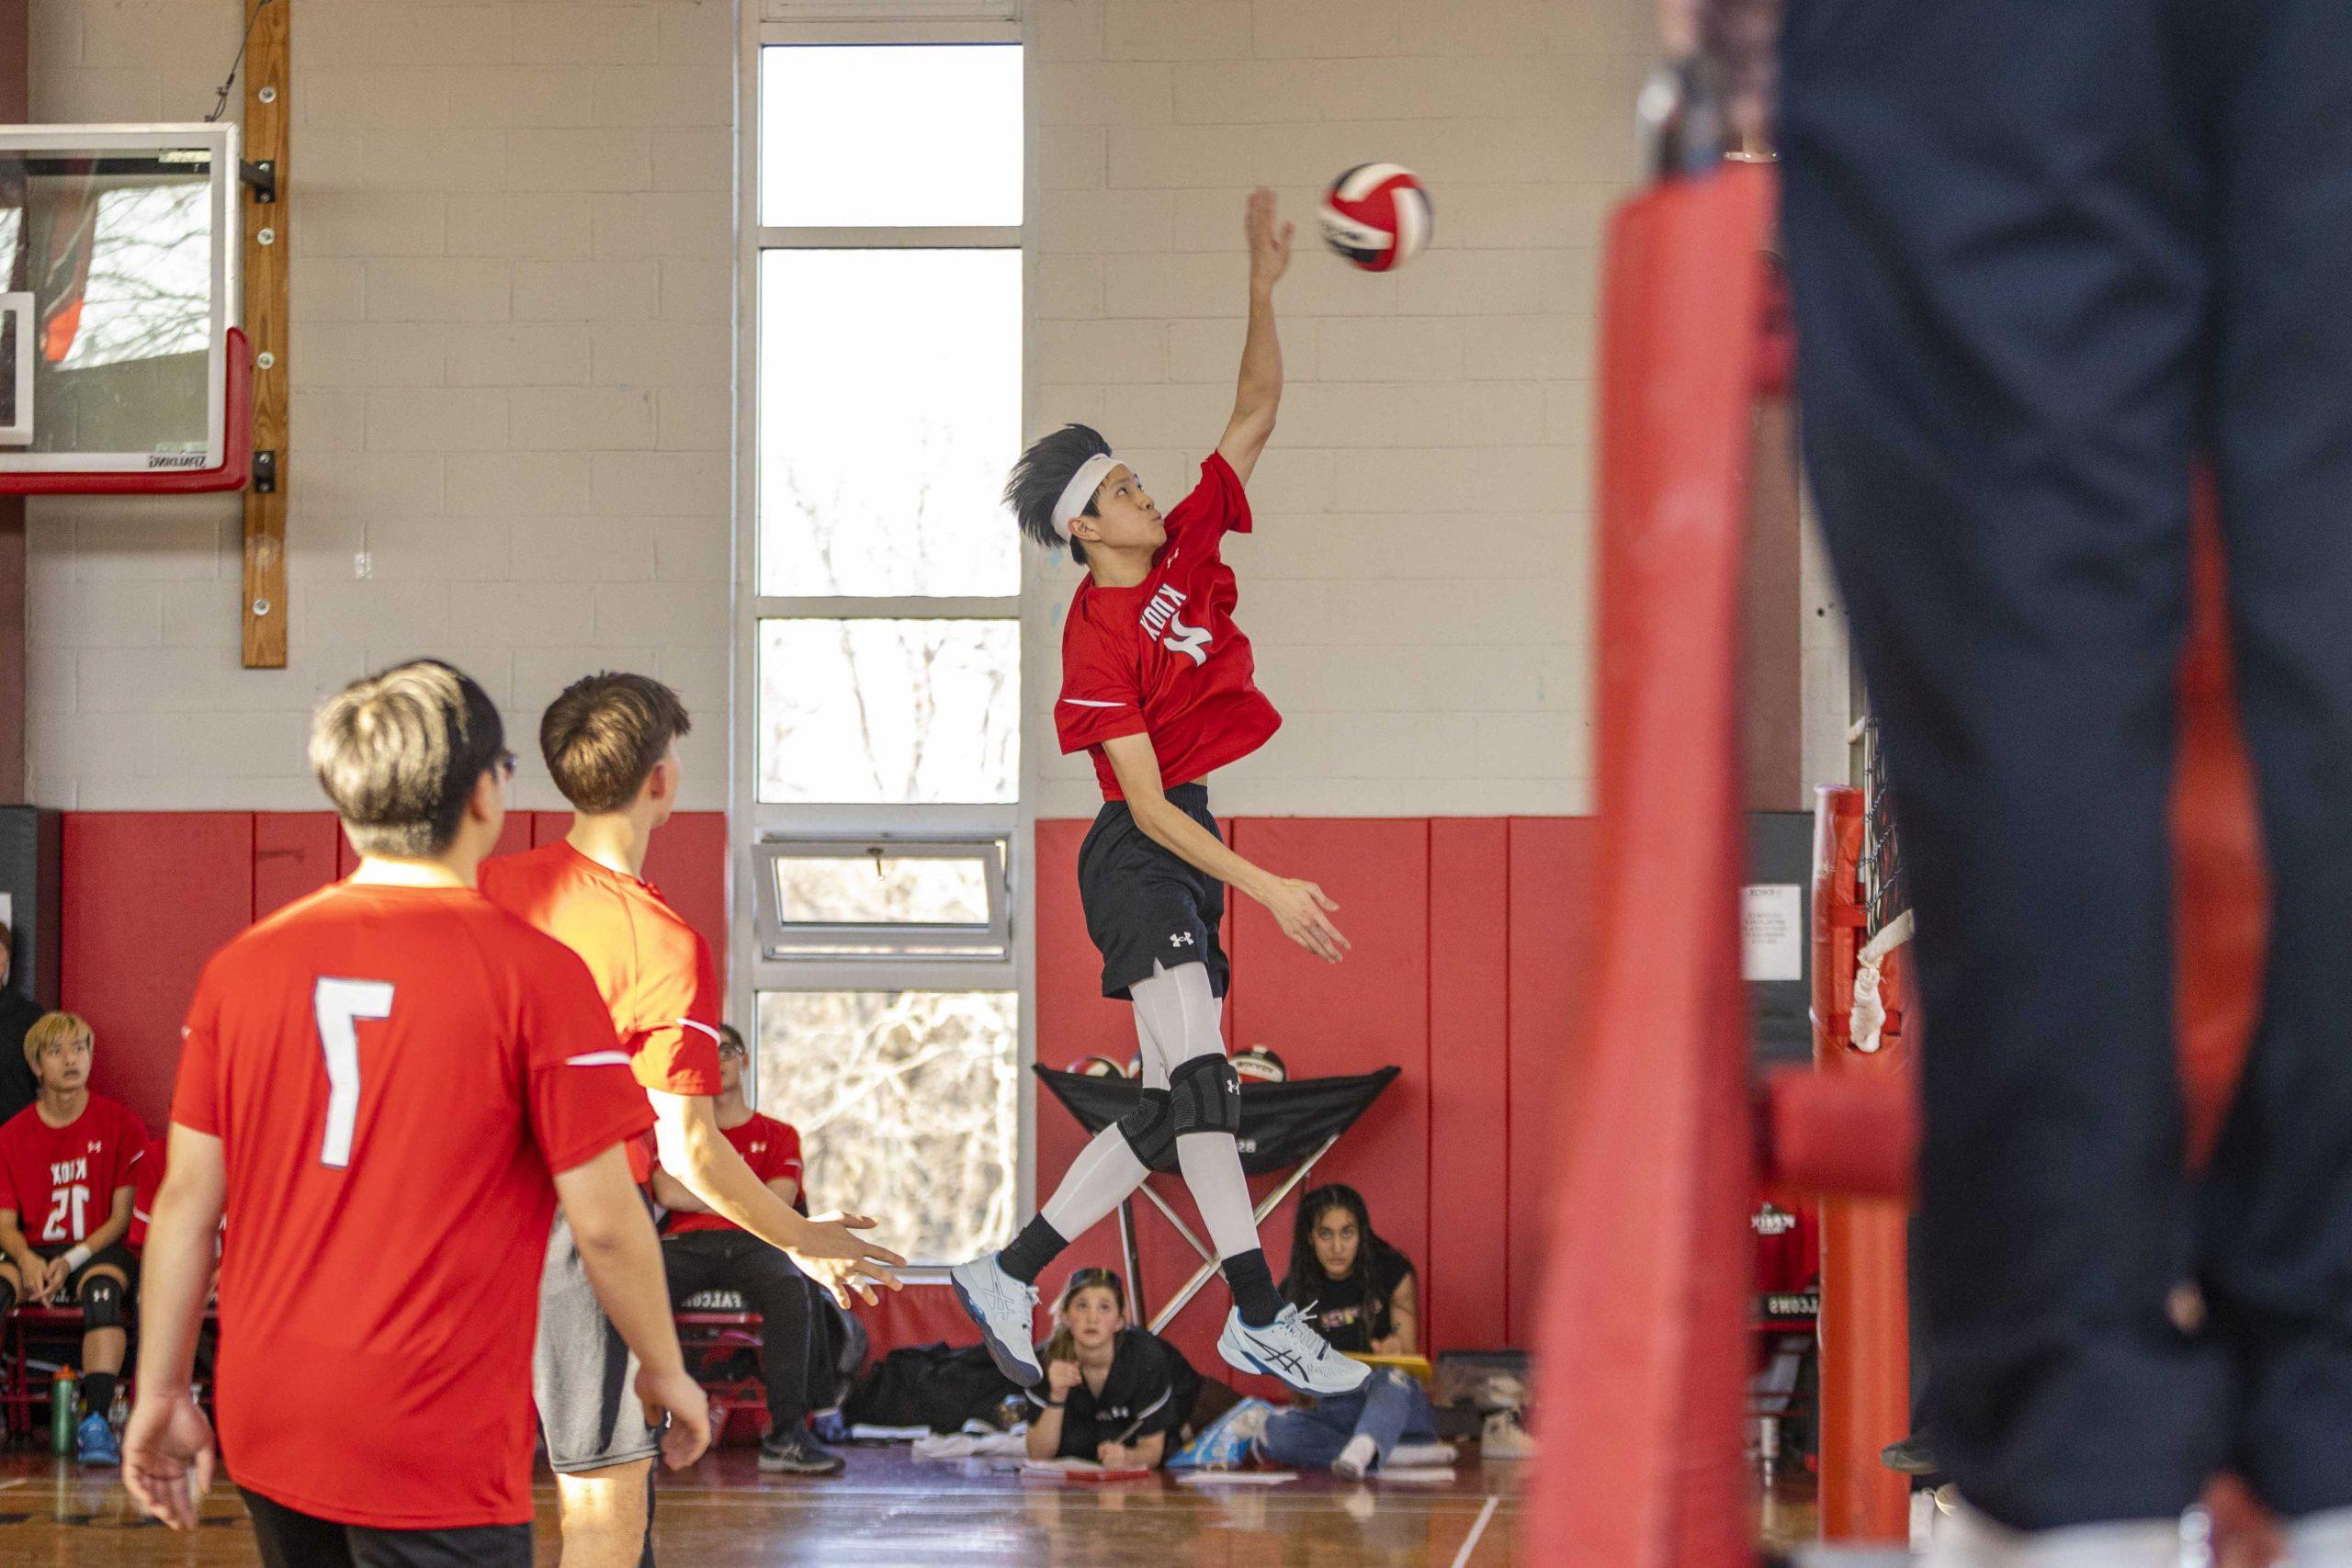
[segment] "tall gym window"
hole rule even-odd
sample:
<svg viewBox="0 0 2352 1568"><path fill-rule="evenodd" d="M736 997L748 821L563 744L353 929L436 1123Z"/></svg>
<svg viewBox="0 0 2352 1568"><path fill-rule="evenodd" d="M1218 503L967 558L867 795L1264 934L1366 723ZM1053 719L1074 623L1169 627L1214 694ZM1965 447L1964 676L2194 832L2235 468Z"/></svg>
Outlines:
<svg viewBox="0 0 2352 1568"><path fill-rule="evenodd" d="M811 1203L873 1213L880 1238L919 1262L956 1261L1006 1238L1018 1196L1020 1004L1010 911L1019 864L1019 548L998 496L1022 429L1023 53L1006 6L981 0L763 0L750 90L757 134L745 180L752 320L741 341L747 357L746 606L740 649L739 821L751 827L744 938L756 1004L758 1100L804 1134Z"/></svg>

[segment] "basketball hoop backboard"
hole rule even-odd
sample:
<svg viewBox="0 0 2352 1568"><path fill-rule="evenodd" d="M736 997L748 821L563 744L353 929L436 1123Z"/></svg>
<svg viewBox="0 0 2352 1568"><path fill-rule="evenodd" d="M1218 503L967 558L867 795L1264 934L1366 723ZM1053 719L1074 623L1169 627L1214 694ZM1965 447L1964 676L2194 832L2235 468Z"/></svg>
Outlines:
<svg viewBox="0 0 2352 1568"><path fill-rule="evenodd" d="M0 127L0 491L232 488L244 480L232 394L237 262L240 249L238 130L226 123L166 125Z"/></svg>

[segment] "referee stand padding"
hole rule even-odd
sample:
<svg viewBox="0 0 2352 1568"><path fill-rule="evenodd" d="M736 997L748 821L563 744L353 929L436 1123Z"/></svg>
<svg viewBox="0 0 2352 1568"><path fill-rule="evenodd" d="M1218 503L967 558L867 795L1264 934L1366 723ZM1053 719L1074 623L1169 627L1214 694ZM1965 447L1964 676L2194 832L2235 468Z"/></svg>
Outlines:
<svg viewBox="0 0 2352 1568"><path fill-rule="evenodd" d="M1908 1518L1876 1520L1877 1499L1905 1494L1860 1478L1860 1446L1905 1435L1901 1218L1917 1134L1914 1080L1905 1060L1927 1032L1916 1007L1890 1063L1774 1077L1758 1106L1750 1089L1736 901L1742 859L1736 706L1737 621L1754 403L1787 392L1788 344L1770 341L1770 248L1777 185L1768 165L1732 163L1701 176L1664 181L1623 205L1611 220L1602 284L1599 383L1600 729L1597 942L1584 1034L1570 1040L1554 1146L1560 1151L1538 1345L1539 1409L1603 1411L1606 1418L1545 1432L1532 1483L1530 1539L1573 1542L1577 1560L1623 1568L1739 1568L1755 1561L1755 1524L1741 1440L1751 1247L1745 1222L1759 1182L1881 1200L1877 1247L1824 1277L1826 1317L1840 1290L1870 1292L1871 1344L1835 1389L1825 1359L1823 1462L1853 1470L1862 1504L1824 1523L1829 1538L1903 1540ZM2194 1157L2210 1148L2249 1040L2267 936L2267 897L2251 784L2233 712L2213 505L2201 495L2192 644L2183 660L2183 750L2173 805L2183 1069ZM1825 1037L1817 1059L1843 1068L1851 1045ZM1853 860L1833 852L1823 864L1833 885ZM2225 1483L2217 1518L2243 1518ZM1852 980L1850 939L1831 986ZM1841 1418L1843 1454L1827 1451Z"/></svg>

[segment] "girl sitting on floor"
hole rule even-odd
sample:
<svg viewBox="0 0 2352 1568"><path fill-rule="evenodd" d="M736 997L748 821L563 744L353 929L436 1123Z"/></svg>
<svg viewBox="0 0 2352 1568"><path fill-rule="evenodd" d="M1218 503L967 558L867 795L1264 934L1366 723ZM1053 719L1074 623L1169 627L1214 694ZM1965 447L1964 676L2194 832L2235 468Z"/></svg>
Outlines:
<svg viewBox="0 0 2352 1568"><path fill-rule="evenodd" d="M1164 1455L1169 1437L1182 1427L1200 1388L1200 1377L1175 1349L1147 1331L1127 1325L1124 1285L1115 1272L1091 1267L1074 1271L1062 1291L1056 1312L1057 1330L1038 1353L1046 1382L1028 1394L1035 1408L1025 1443L1029 1459L1084 1459L1113 1468L1157 1468Z"/></svg>
<svg viewBox="0 0 2352 1568"><path fill-rule="evenodd" d="M1416 1355L1419 1314L1416 1272L1410 1261L1374 1232L1364 1200L1353 1188L1335 1182L1309 1190L1298 1206L1283 1294L1334 1348L1347 1354Z"/></svg>

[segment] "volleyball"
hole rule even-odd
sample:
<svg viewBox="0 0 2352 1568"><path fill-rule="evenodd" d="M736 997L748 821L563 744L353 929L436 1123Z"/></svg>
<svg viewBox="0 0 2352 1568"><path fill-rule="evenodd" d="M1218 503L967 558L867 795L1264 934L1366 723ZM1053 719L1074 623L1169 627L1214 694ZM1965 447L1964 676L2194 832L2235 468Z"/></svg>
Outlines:
<svg viewBox="0 0 2352 1568"><path fill-rule="evenodd" d="M1378 273L1392 270L1413 258L1426 246L1432 229L1432 208L1426 192L1413 172L1395 164L1363 164L1345 171L1329 186L1320 214L1323 237L1331 249L1361 269Z"/></svg>

